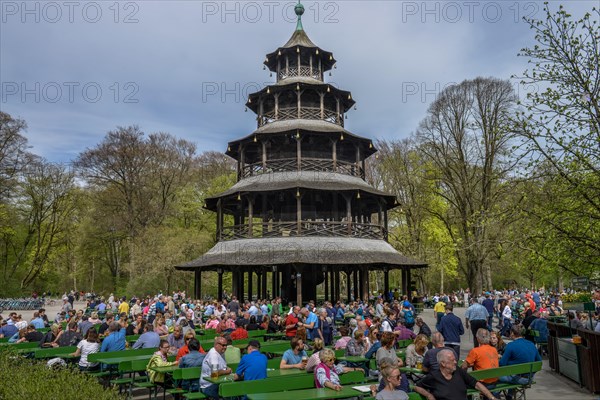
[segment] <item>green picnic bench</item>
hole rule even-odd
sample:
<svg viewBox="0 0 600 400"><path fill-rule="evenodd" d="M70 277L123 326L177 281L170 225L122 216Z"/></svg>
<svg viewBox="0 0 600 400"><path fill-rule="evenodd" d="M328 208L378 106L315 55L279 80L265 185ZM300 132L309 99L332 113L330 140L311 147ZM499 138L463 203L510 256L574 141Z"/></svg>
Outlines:
<svg viewBox="0 0 600 400"><path fill-rule="evenodd" d="M283 392L314 388L315 384L314 374L309 373L290 375L251 381L239 381L226 383L219 385L219 397L235 397L252 394L272 393L280 396L275 398L282 399L291 396L293 399L293 394L289 393L281 393ZM365 378L364 374L359 371L353 371L348 373L340 375L340 382L343 384L348 384L363 383Z"/></svg>
<svg viewBox="0 0 600 400"><path fill-rule="evenodd" d="M42 348L36 351L35 350L34 358L38 359L51 358L57 357L62 355L66 355L74 352L77 350L77 346L65 346L67 347L62 347Z"/></svg>
<svg viewBox="0 0 600 400"><path fill-rule="evenodd" d="M542 364L541 360L536 362L526 363L488 369L484 369L470 372L471 376L478 380L493 378L499 378L503 376L520 375L524 375L528 374L531 377L535 372L539 372L542 368ZM515 390L523 393L522 398L525 399L525 390L535 383L531 378L529 383L525 385L505 383L498 382L492 392L504 392L510 390ZM475 389L471 389L466 393L470 396L479 392Z"/></svg>
<svg viewBox="0 0 600 400"><path fill-rule="evenodd" d="M21 343L0 343L0 346L3 346L3 348L20 349L26 349L39 348L39 342L23 342Z"/></svg>
<svg viewBox="0 0 600 400"><path fill-rule="evenodd" d="M266 330L251 330L249 331L248 332L248 338L251 339L255 339L260 337L262 338L266 334Z"/></svg>
<svg viewBox="0 0 600 400"><path fill-rule="evenodd" d="M159 349L155 348L145 348L143 349L128 350L124 350L109 352L103 352L93 353L88 355L88 362L98 362L99 359L118 358L145 355L152 355Z"/></svg>

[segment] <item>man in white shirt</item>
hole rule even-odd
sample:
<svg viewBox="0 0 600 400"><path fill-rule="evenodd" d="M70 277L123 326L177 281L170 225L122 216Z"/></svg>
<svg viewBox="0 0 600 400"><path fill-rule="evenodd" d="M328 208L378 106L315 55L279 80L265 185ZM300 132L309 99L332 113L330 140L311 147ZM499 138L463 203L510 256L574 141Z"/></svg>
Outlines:
<svg viewBox="0 0 600 400"><path fill-rule="evenodd" d="M202 369L200 381L200 387L202 392L209 397L216 399L218 399L218 384L214 384L204 379L210 377L213 369L214 368L219 375L228 375L233 371L228 367L224 357L224 354L227 348L227 340L223 337L216 337L214 341L214 345L212 349L210 349L206 355L202 364Z"/></svg>

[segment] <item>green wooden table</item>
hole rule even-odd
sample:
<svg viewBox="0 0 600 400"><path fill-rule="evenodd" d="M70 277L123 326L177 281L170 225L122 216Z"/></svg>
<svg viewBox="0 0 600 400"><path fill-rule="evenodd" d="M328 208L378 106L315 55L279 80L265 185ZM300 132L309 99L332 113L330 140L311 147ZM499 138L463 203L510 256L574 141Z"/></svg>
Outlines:
<svg viewBox="0 0 600 400"><path fill-rule="evenodd" d="M403 372L411 374L424 374L424 371L421 369L419 369L411 367L402 367L398 369L402 372Z"/></svg>
<svg viewBox="0 0 600 400"><path fill-rule="evenodd" d="M341 356L336 358L339 361L343 361L355 363L365 363L370 361L371 360L363 356Z"/></svg>
<svg viewBox="0 0 600 400"><path fill-rule="evenodd" d="M149 360L153 356L151 355L136 355L132 356L112 357L101 358L99 358L95 361L102 363L100 364L113 365L117 365L121 363L122 362L130 361L145 360Z"/></svg>
<svg viewBox="0 0 600 400"><path fill-rule="evenodd" d="M282 333L268 333L263 335L264 341L277 340L281 340L286 338L286 336L284 332L280 332Z"/></svg>
<svg viewBox="0 0 600 400"><path fill-rule="evenodd" d="M307 374L305 370L295 369L267 369L267 377L269 378L285 376L303 374ZM226 375L222 375L217 378L205 377L204 379L209 382L216 384L219 384L227 382L233 382L234 373Z"/></svg>
<svg viewBox="0 0 600 400"><path fill-rule="evenodd" d="M180 369L178 365L171 365L169 366L153 367L149 368L154 371L159 373L170 374L174 371Z"/></svg>
<svg viewBox="0 0 600 400"><path fill-rule="evenodd" d="M326 388L317 389L315 388L311 389L295 390L283 392L252 394L248 394L247 397L251 400L280 400L284 398L288 400L308 400L331 399L339 399L355 397L361 398L366 394L354 389L350 386L342 386L342 390L338 391Z"/></svg>

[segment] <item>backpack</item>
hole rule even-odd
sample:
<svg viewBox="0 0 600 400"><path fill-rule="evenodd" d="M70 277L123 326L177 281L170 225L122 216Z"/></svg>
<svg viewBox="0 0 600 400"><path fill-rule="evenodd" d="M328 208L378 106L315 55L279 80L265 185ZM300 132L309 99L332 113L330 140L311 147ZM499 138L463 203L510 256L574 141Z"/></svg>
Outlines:
<svg viewBox="0 0 600 400"><path fill-rule="evenodd" d="M387 321L390 326L393 332L394 329L395 331L396 325L396 323L388 318L387 318L383 321Z"/></svg>
<svg viewBox="0 0 600 400"><path fill-rule="evenodd" d="M411 325L414 324L414 317L412 311L413 310L407 310L405 311L404 312L404 319L407 325Z"/></svg>

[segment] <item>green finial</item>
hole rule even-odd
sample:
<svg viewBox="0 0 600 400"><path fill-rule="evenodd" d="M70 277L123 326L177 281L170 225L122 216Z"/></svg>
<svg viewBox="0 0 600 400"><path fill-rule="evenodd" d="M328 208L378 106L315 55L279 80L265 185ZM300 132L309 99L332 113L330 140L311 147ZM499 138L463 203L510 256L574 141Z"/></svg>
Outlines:
<svg viewBox="0 0 600 400"><path fill-rule="evenodd" d="M296 30L298 31L302 31L303 29L302 23L301 20L301 16L303 15L304 11L304 7L300 2L300 0L299 0L297 5L295 7L295 12L298 17Z"/></svg>

